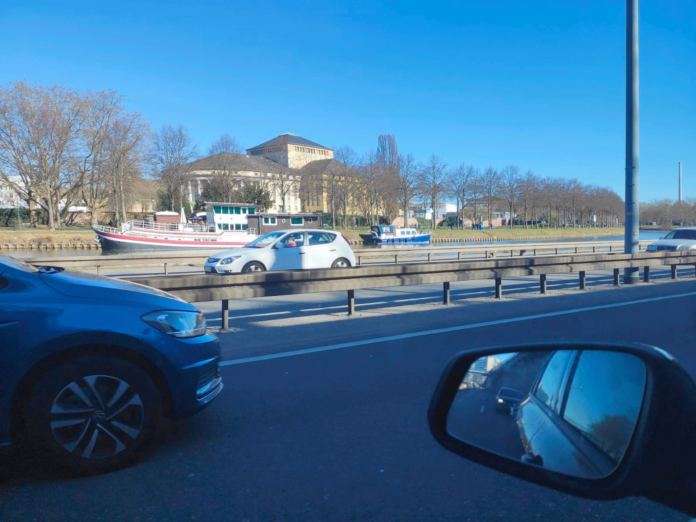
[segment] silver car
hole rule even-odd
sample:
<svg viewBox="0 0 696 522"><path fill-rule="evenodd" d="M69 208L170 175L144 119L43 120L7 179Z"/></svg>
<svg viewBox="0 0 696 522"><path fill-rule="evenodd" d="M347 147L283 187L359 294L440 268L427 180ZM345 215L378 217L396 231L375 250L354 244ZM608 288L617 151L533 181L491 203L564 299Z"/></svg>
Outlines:
<svg viewBox="0 0 696 522"><path fill-rule="evenodd" d="M231 249L220 253L208 259L204 266L205 272L222 274L264 271L269 270L286 270L332 268L345 268L355 266L355 257L350 242L337 231L305 230L280 230L265 235L240 248Z"/></svg>
<svg viewBox="0 0 696 522"><path fill-rule="evenodd" d="M670 251L696 249L696 227L685 227L670 231L666 236L655 242L647 246L647 251Z"/></svg>

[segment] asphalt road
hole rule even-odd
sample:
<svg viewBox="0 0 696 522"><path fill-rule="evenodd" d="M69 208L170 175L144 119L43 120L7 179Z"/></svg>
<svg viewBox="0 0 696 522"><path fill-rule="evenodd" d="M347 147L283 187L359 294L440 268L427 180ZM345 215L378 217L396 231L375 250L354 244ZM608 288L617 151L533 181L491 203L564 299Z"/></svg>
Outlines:
<svg viewBox="0 0 696 522"><path fill-rule="evenodd" d="M436 287L400 288L358 293L358 301L367 304L355 318L345 318L341 294L233 302L235 333L221 335L226 362L222 372L227 388L211 407L195 417L169 426L166 440L139 464L112 474L86 478L64 478L44 469L30 468L24 456L0 452L0 520L136 520L277 521L406 520L689 520L686 516L643 498L597 503L542 488L465 461L441 448L428 433L425 411L446 360L459 351L481 346L573 338L643 342L659 346L674 354L692 376L696 376L694 304L696 283L693 278L677 282L660 282L615 290L590 279L590 291L576 291L576 279L567 278L567 288L556 288L550 296L540 296L534 279L518 279L505 285L520 285L517 293L508 292L501 303L491 299L491 281L452 288L463 296L450 307L439 306ZM200 305L211 319L220 316L215 304Z"/></svg>

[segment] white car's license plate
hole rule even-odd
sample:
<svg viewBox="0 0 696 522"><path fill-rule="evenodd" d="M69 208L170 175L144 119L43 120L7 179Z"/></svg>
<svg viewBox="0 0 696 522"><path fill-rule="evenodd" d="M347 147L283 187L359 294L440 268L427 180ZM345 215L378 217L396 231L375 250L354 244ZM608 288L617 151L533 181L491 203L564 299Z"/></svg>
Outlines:
<svg viewBox="0 0 696 522"><path fill-rule="evenodd" d="M213 268L208 266L204 266L205 272L213 272Z"/></svg>

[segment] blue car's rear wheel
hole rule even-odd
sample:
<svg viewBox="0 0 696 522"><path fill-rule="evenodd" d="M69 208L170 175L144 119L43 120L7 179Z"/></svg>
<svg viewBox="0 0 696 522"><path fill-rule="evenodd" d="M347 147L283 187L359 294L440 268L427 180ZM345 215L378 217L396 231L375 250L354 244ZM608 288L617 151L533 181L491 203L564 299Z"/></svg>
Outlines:
<svg viewBox="0 0 696 522"><path fill-rule="evenodd" d="M129 463L138 456L139 451L157 430L162 418L162 401L157 388L148 374L132 363L111 356L92 356L68 361L52 368L35 382L26 406L25 417L26 432L31 442L44 453L61 466L84 472L99 472L118 468Z"/></svg>

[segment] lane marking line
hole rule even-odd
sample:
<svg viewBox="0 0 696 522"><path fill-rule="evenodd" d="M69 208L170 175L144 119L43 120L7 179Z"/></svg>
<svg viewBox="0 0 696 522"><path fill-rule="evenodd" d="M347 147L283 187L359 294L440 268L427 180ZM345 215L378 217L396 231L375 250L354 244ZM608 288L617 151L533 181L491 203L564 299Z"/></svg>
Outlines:
<svg viewBox="0 0 696 522"><path fill-rule="evenodd" d="M220 366L229 366L295 356L336 350L379 343L427 336L511 323L587 312L591 311L615 308L688 297L696 296L696 292L642 299L631 301L566 310L511 318L430 330L357 341L326 346L265 355L220 362Z"/></svg>

